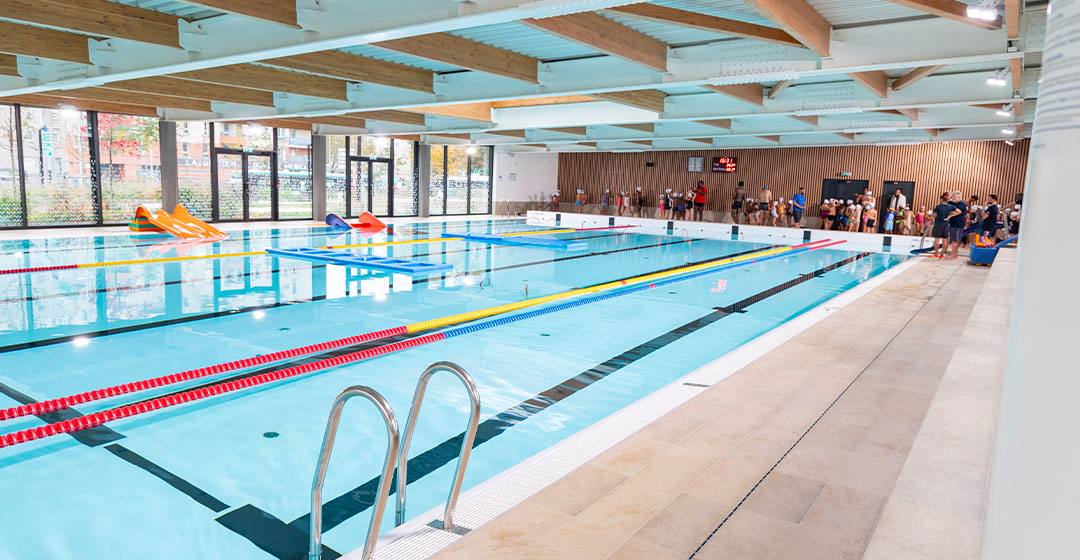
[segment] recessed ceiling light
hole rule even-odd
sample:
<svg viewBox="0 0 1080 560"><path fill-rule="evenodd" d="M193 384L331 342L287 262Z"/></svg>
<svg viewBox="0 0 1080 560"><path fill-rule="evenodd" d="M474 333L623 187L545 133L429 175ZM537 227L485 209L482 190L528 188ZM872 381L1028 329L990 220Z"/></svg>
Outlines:
<svg viewBox="0 0 1080 560"><path fill-rule="evenodd" d="M1000 87L1006 86L1008 82L1006 81L1005 77L1008 73L1008 70L1004 68L998 70L986 80L987 84Z"/></svg>
<svg viewBox="0 0 1080 560"><path fill-rule="evenodd" d="M1010 135L1014 135L1016 131L1012 128L1004 128L1000 130L1002 134Z"/></svg>

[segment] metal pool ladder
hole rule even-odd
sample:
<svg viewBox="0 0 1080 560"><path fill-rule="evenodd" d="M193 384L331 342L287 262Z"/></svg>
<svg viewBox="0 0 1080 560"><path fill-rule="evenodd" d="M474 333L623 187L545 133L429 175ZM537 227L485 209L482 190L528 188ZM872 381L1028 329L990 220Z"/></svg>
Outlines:
<svg viewBox="0 0 1080 560"><path fill-rule="evenodd" d="M470 413L468 426L460 449L459 458L441 524L437 521L432 523L433 527L452 532L463 533L453 524L453 514L477 430L481 407L478 389L470 375L462 367L450 362L438 362L429 366L422 374L417 384L406 425L403 441L398 458L396 526L404 523L405 511L406 488L408 480L408 452L428 382L435 373L447 371L457 376L465 386L470 398ZM380 485L380 497L383 489Z"/></svg>
<svg viewBox="0 0 1080 560"><path fill-rule="evenodd" d="M316 471L312 486L311 500L309 560L320 560L322 549L321 541L322 523L322 488L330 456L334 443L341 413L346 402L354 397L363 396L377 407L386 424L388 439L386 455L366 540L361 560L368 560L372 557L377 539L394 469L394 460L398 454L400 438L397 420L389 404L382 395L370 387L357 385L345 389L334 401L328 421L322 444Z"/></svg>

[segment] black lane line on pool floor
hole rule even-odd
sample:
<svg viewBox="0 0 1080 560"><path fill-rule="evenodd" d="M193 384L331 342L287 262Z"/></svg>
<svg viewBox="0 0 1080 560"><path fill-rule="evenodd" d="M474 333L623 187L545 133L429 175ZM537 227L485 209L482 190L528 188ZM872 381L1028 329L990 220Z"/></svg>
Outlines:
<svg viewBox="0 0 1080 560"><path fill-rule="evenodd" d="M682 338L756 303L873 254L866 252L842 260L755 294L676 328L626 351L480 423L474 441L473 448L495 437L535 414L617 371ZM323 530L327 531L371 507L380 479L376 477L323 505ZM410 459L407 464L411 482L415 481L456 459L463 441L464 432ZM305 515L290 523L294 528L307 530L311 515ZM391 484L391 493L395 492L396 485Z"/></svg>
<svg viewBox="0 0 1080 560"><path fill-rule="evenodd" d="M294 300L276 302L272 304L259 305L175 318L139 324L74 334L61 337L11 344L0 347L0 354L20 350L69 342L77 337L93 338L178 324L267 309L324 300L326 296L322 295L309 298L301 298ZM688 239L675 242L646 245L558 258L548 259L513 265L508 267L532 266L551 263L570 258L580 258L588 256L600 256L624 251L642 249L665 245L671 245L688 242ZM443 280L448 276L446 274L413 280L415 284L425 283L434 279ZM464 271L468 273L487 273L504 269L497 267L474 271ZM446 253L434 252L428 255L440 255ZM490 245L477 246L478 250ZM462 251L472 250L468 248Z"/></svg>

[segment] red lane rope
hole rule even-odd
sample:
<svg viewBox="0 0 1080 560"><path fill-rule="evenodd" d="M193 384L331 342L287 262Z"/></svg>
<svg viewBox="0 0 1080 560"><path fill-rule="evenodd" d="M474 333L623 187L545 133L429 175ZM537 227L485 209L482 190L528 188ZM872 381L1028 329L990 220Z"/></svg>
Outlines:
<svg viewBox="0 0 1080 560"><path fill-rule="evenodd" d="M0 275L8 274L25 273L38 272L43 271L62 270L79 268L79 266L73 264L71 265L61 265L25 268L17 269L0 269Z"/></svg>
<svg viewBox="0 0 1080 560"><path fill-rule="evenodd" d="M276 352L145 380L114 386L73 395L0 410L0 420L4 420L29 415L39 415L88 402L191 380L235 370L248 368L299 356L363 342L369 342L407 333L405 325L394 328Z"/></svg>
<svg viewBox="0 0 1080 560"><path fill-rule="evenodd" d="M83 430L120 419L160 409L194 401L262 384L375 357L440 340L446 338L441 332L370 349L300 365L220 384L110 409L75 418L7 434L0 436L0 448L65 433Z"/></svg>

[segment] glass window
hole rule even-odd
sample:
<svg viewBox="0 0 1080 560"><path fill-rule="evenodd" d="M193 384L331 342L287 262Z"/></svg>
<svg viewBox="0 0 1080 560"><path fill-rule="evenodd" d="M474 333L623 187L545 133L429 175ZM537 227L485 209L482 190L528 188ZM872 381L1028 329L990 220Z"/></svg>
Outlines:
<svg viewBox="0 0 1080 560"><path fill-rule="evenodd" d="M260 150L273 151L273 128L263 126L259 124L247 124L225 123L215 127L215 146L227 148L235 148L251 150Z"/></svg>
<svg viewBox="0 0 1080 560"><path fill-rule="evenodd" d="M14 227L22 225L22 199L18 160L18 130L15 107L11 105L0 105L0 227Z"/></svg>
<svg viewBox="0 0 1080 560"><path fill-rule="evenodd" d="M23 163L26 180L26 189L28 222L31 226L92 224L97 222L95 196L92 178L89 139L89 126L87 113L71 109L50 109L21 107L23 118Z"/></svg>
<svg viewBox="0 0 1080 560"><path fill-rule="evenodd" d="M467 149L465 145L447 146L447 154L446 211L446 215L463 214L468 213L467 197L468 193L468 175L469 171Z"/></svg>
<svg viewBox="0 0 1080 560"><path fill-rule="evenodd" d="M391 139L386 137L378 136L362 136L360 139L360 151L359 155L369 157L386 158L390 158L390 151Z"/></svg>
<svg viewBox="0 0 1080 560"><path fill-rule="evenodd" d="M311 132L288 129L278 129L278 208L279 218L283 219L312 218L312 181L311 158Z"/></svg>
<svg viewBox="0 0 1080 560"><path fill-rule="evenodd" d="M491 146L475 147L475 153L470 156L470 183L469 214L490 214L491 172L490 166Z"/></svg>
<svg viewBox="0 0 1080 560"><path fill-rule="evenodd" d="M446 211L444 202L446 190L445 185L445 146L430 146L430 180L429 203L429 215L444 215Z"/></svg>
<svg viewBox="0 0 1080 560"><path fill-rule="evenodd" d="M141 205L152 211L161 209L161 197L159 135L158 119L150 117L100 113L97 115L98 141L101 174L102 212L104 223L127 223L133 218L137 207Z"/></svg>
<svg viewBox="0 0 1080 560"><path fill-rule="evenodd" d="M394 200L393 207L395 216L417 216L417 181L414 152L415 143L407 140L394 140L394 187L393 192Z"/></svg>
<svg viewBox="0 0 1080 560"><path fill-rule="evenodd" d="M347 196L346 189L346 172L347 144L347 136L328 136L326 140L327 145L326 150L326 209L328 213L334 213L343 217L346 213L346 200ZM318 220L323 217L314 217Z"/></svg>
<svg viewBox="0 0 1080 560"><path fill-rule="evenodd" d="M212 219L212 208L209 124L205 123L185 123L183 127L177 126L177 143L181 152L178 156L178 176L179 202L187 208L196 217L206 220ZM187 151L182 150L186 144Z"/></svg>

